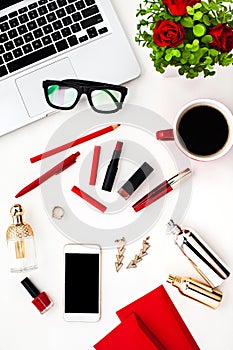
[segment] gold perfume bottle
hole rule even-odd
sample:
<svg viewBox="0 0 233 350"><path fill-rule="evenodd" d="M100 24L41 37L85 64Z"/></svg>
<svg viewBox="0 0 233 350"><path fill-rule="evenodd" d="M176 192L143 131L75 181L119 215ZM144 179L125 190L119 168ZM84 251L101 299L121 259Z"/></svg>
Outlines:
<svg viewBox="0 0 233 350"><path fill-rule="evenodd" d="M11 272L20 272L37 268L36 253L33 230L29 224L23 222L23 216L24 210L20 204L16 204L11 207L10 212L13 220L13 224L8 227L6 234L6 238L8 246L10 262L10 268Z"/></svg>
<svg viewBox="0 0 233 350"><path fill-rule="evenodd" d="M218 290L191 278L176 276L169 274L169 276L167 280L167 282L171 283L173 286L177 287L181 294L182 294L193 299L198 301L214 309L216 309L219 305L221 301L223 296L222 292Z"/></svg>

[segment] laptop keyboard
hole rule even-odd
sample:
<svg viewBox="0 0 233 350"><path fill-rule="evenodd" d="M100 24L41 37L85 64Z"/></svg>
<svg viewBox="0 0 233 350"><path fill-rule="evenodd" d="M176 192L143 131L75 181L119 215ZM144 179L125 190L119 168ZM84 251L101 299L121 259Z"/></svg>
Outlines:
<svg viewBox="0 0 233 350"><path fill-rule="evenodd" d="M5 76L40 60L56 54L71 47L75 47L87 42L91 39L98 37L108 32L108 30L99 9L94 0L40 0L27 6L23 7L4 16L0 17L0 77Z"/></svg>

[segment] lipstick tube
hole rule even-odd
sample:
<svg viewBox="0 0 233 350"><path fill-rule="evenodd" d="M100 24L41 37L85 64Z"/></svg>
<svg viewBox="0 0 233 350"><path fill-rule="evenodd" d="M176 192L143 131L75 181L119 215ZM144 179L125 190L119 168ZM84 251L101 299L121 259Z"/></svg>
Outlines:
<svg viewBox="0 0 233 350"><path fill-rule="evenodd" d="M154 169L147 163L145 161L142 165L129 179L119 190L118 192L124 199L128 199L131 195L132 193L136 191L136 190L144 181L150 174Z"/></svg>
<svg viewBox="0 0 233 350"><path fill-rule="evenodd" d="M185 169L168 180L166 180L159 185L143 197L137 202L133 205L133 209L137 212L148 206L156 201L165 195L173 190L184 180L190 176L191 172L192 171L188 168Z"/></svg>
<svg viewBox="0 0 233 350"><path fill-rule="evenodd" d="M102 212L105 212L107 208L102 204L92 197L82 190L76 186L73 186L71 190L73 192L96 208Z"/></svg>
<svg viewBox="0 0 233 350"><path fill-rule="evenodd" d="M20 282L34 299L32 301L33 305L38 309L41 314L43 314L49 310L53 305L53 303L45 292L40 292L37 288L30 280L27 276L25 279Z"/></svg>
<svg viewBox="0 0 233 350"><path fill-rule="evenodd" d="M226 266L217 255L197 233L191 229L182 229L171 219L168 224L168 228L173 235L174 241L176 244L198 272L212 287L216 287L220 285L230 274L229 270Z"/></svg>
<svg viewBox="0 0 233 350"><path fill-rule="evenodd" d="M167 280L167 282L172 284L173 286L178 288L179 292L184 295L212 308L215 309L218 307L221 301L223 296L222 292L216 289L202 283L194 279L185 277L175 276L171 274L169 274L169 276Z"/></svg>
<svg viewBox="0 0 233 350"><path fill-rule="evenodd" d="M96 184L96 180L98 168L100 153L101 147L99 146L95 146L94 149L92 163L91 172L90 176L89 185L94 185Z"/></svg>
<svg viewBox="0 0 233 350"><path fill-rule="evenodd" d="M123 143L123 142L118 141L116 144L115 149L113 153L112 158L107 169L102 187L102 191L103 190L110 192L111 192L115 178L117 173L119 160L121 154Z"/></svg>

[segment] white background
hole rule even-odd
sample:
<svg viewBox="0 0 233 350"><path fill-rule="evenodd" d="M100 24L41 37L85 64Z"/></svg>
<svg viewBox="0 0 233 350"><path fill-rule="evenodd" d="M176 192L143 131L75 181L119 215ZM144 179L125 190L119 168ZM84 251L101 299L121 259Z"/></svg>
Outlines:
<svg viewBox="0 0 233 350"><path fill-rule="evenodd" d="M89 350L99 340L120 322L114 312L163 283L182 317L202 350L232 350L233 298L231 277L221 286L224 296L223 302L217 310L213 310L179 294L178 290L165 283L168 274L172 273L200 278L189 263L172 242L172 238L165 235L166 214L151 232L151 247L148 254L136 269L122 269L117 275L114 265L116 250L103 251L102 308L102 320L95 324L73 323L64 322L62 316L62 253L64 244L69 243L54 227L44 210L39 189L35 190L18 201L25 207L25 218L32 226L36 235L39 269L28 274L38 287L46 291L56 303L47 314L41 316L31 303L31 298L19 282L25 276L10 274L7 262L8 255L5 239L5 232L11 221L9 214L9 207L16 202L14 195L26 184L40 175L40 163L31 165L29 161L30 156L40 153L45 147L56 128L64 122L69 114L61 114L40 121L1 138L0 142L1 152L0 210L1 214L0 263L1 286L0 291L0 350L30 349L71 350ZM138 46L134 41L137 20L135 16L139 1L112 0L142 69L141 77L125 85L129 88L127 102L140 105L153 110L171 122L179 109L188 101L198 98L211 98L220 101L233 111L233 68L219 69L215 76L207 79L199 78L192 81L184 78L165 78L154 70L147 49ZM210 244L233 271L233 253L232 209L233 187L232 183L233 173L233 148L228 154L219 160L207 163L192 162L193 176L193 188L191 201L183 221L182 225L192 227ZM130 261L141 248L141 239L127 247L125 255L125 264ZM85 103L78 108L86 108Z"/></svg>

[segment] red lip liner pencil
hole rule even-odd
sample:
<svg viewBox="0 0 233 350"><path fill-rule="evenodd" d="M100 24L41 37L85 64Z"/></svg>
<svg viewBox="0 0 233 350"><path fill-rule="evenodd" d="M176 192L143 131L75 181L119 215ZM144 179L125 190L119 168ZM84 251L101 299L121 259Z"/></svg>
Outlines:
<svg viewBox="0 0 233 350"><path fill-rule="evenodd" d="M103 135L104 134L110 132L114 130L120 126L120 124L115 124L99 130L87 135L67 143L45 152L39 155L30 158L31 163L37 162L43 158L45 158L53 155L60 152L68 149L75 146L83 143L90 140Z"/></svg>

